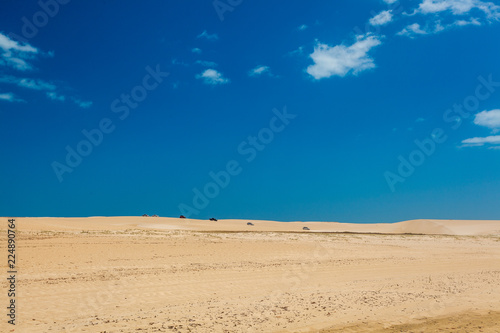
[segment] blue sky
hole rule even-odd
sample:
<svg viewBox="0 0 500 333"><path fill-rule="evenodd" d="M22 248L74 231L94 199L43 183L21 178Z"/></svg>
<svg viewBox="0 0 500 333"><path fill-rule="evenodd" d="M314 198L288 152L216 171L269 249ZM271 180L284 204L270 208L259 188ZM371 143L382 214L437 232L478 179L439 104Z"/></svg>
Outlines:
<svg viewBox="0 0 500 333"><path fill-rule="evenodd" d="M237 0L203 1L111 1L43 0L20 4L4 0L0 13L0 216L75 216L156 214L166 216L270 219L287 221L302 220L357 222L390 222L419 218L470 219L499 219L500 177L500 42L500 3L476 0L354 1L296 1L278 2Z"/></svg>

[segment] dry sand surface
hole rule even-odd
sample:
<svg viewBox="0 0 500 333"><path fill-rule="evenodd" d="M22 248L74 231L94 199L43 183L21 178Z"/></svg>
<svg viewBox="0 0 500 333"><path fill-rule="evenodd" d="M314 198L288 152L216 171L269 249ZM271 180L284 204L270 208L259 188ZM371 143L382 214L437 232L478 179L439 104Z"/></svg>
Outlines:
<svg viewBox="0 0 500 333"><path fill-rule="evenodd" d="M392 224L370 224L364 225L317 222L282 222L239 220L221 220L214 222L187 219L140 217L95 217L91 218L17 218L18 317L14 332L321 332L500 332L500 221L415 220ZM3 311L0 332L10 332L14 328L6 323L7 281L2 277L0 301ZM2 271L7 275L6 218L1 218ZM312 230L303 231L305 225Z"/></svg>

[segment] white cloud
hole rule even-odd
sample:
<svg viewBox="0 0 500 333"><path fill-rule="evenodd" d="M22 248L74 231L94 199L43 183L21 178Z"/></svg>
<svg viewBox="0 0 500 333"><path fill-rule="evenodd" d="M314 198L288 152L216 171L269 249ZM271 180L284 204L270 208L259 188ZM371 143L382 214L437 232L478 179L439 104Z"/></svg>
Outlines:
<svg viewBox="0 0 500 333"><path fill-rule="evenodd" d="M484 2L480 0L423 0L419 5L418 11L424 14L444 12L445 11L449 11L455 15L463 15L469 13L473 9L477 9L485 13L489 17L499 16L498 15L500 7L491 2Z"/></svg>
<svg viewBox="0 0 500 333"><path fill-rule="evenodd" d="M18 86L24 88L41 91L46 91L45 96L51 100L63 102L69 98L55 91L60 89L53 84L39 79L25 78L20 78L12 76L5 76L0 78L0 83L13 84ZM83 101L77 98L73 97L69 97L75 104L82 108L88 108L94 103L87 101ZM15 99L12 94L8 95L4 95L4 100L17 101L23 101L25 100Z"/></svg>
<svg viewBox="0 0 500 333"><path fill-rule="evenodd" d="M486 127L494 130L496 129L500 129L500 109L494 109L496 110L484 111L480 112L476 114L473 122L477 125Z"/></svg>
<svg viewBox="0 0 500 333"><path fill-rule="evenodd" d="M51 100L63 102L67 100L68 97L57 92L58 87L53 84L39 79L25 78L20 78L12 76L5 76L0 78L0 83L13 84L23 88L35 90L40 91L45 91L45 96ZM73 97L69 97L75 104L82 108L88 108L94 103L87 101L83 101L77 98ZM4 95L4 100L17 101L23 101L25 100L15 99L11 92L10 95Z"/></svg>
<svg viewBox="0 0 500 333"><path fill-rule="evenodd" d="M12 40L7 36L2 33L0 33L0 48L4 50L5 51L16 51L30 53L38 53L38 50L32 46L28 44L21 45L21 44L16 41Z"/></svg>
<svg viewBox="0 0 500 333"><path fill-rule="evenodd" d="M93 104L93 102L89 101L83 101L77 98L73 97L72 96L68 97L59 93L57 93L52 91L50 92L46 92L46 97L54 101L64 102L67 100L69 100L73 102L78 106L83 109L90 108Z"/></svg>
<svg viewBox="0 0 500 333"><path fill-rule="evenodd" d="M473 25L478 26L500 20L500 6L493 3L479 0L420 0L418 7L411 14L405 13L406 16L413 16L416 14L420 14L424 15L426 21L423 23L416 23L409 25L397 34L414 38L417 35L433 34L453 28ZM420 26L424 23L425 27Z"/></svg>
<svg viewBox="0 0 500 333"><path fill-rule="evenodd" d="M461 27L469 25L476 25L478 26L482 24L475 18L471 18L470 20L466 20L460 19L461 20L456 20L451 23L443 25L439 19L433 25L429 23L424 27L422 27L417 23L411 24L405 27L404 29L397 33L397 35L406 36L412 38L418 35L422 35L433 34L441 32L451 28L457 27Z"/></svg>
<svg viewBox="0 0 500 333"><path fill-rule="evenodd" d="M299 47L295 50L291 51L284 55L288 56L292 56L301 55L304 53L304 46L301 46Z"/></svg>
<svg viewBox="0 0 500 333"><path fill-rule="evenodd" d="M56 101L65 101L66 99L66 97L62 95L60 95L54 92L47 92L46 95L49 99Z"/></svg>
<svg viewBox="0 0 500 333"><path fill-rule="evenodd" d="M194 63L205 67L217 67L218 65L214 62L210 61L198 60Z"/></svg>
<svg viewBox="0 0 500 333"><path fill-rule="evenodd" d="M206 70L200 74L196 75L197 80L198 79L202 79L203 80L205 84L215 85L220 84L225 84L230 82L230 80L224 77L221 73L214 69L208 69Z"/></svg>
<svg viewBox="0 0 500 333"><path fill-rule="evenodd" d="M53 84L39 79L25 78L20 78L12 76L4 76L0 78L0 83L14 84L20 87L29 89L38 90L55 90L56 86Z"/></svg>
<svg viewBox="0 0 500 333"><path fill-rule="evenodd" d="M202 33L197 36L197 38L204 38L208 40L217 40L219 38L217 34L209 34L205 29Z"/></svg>
<svg viewBox="0 0 500 333"><path fill-rule="evenodd" d="M11 39L7 36L1 33L0 34L0 65L11 67L18 70L24 71L32 69L33 67L27 60L33 59L35 55L39 54L39 50L35 48L29 44L21 44Z"/></svg>
<svg viewBox="0 0 500 333"><path fill-rule="evenodd" d="M187 67L188 66L190 65L182 61L175 58L173 59L172 59L171 63L174 65L178 65Z"/></svg>
<svg viewBox="0 0 500 333"><path fill-rule="evenodd" d="M5 100L9 101L12 100L13 96L13 94L11 93L1 93L0 96L0 100Z"/></svg>
<svg viewBox="0 0 500 333"><path fill-rule="evenodd" d="M399 0L382 0L387 4L392 4L398 1Z"/></svg>
<svg viewBox="0 0 500 333"><path fill-rule="evenodd" d="M50 83L41 80L33 79L28 79L24 78L19 81L18 86L36 90L52 90L56 89L56 86Z"/></svg>
<svg viewBox="0 0 500 333"><path fill-rule="evenodd" d="M381 11L381 12L370 19L369 22L372 26L380 26L385 25L392 21L393 16L390 10L384 10L386 11Z"/></svg>
<svg viewBox="0 0 500 333"><path fill-rule="evenodd" d="M72 98L73 102L80 107L86 109L86 108L90 108L93 104L93 102L89 101L82 101L78 99L74 98Z"/></svg>
<svg viewBox="0 0 500 333"><path fill-rule="evenodd" d="M29 62L39 56L50 57L54 57L54 51L45 53L34 47L29 44L23 44L13 40L0 32L0 68L3 66L13 68L17 70L25 71L33 69L33 65ZM9 75L2 75L0 78L0 84L8 84L15 85L22 88L40 91L44 91L49 99L57 101L64 101L68 98L56 91L61 90L55 84L36 78L26 78ZM14 94L9 92L0 94L0 99L5 101L16 102L25 102L24 100L17 98ZM87 108L91 106L92 102L82 101L74 97L69 98L82 108Z"/></svg>
<svg viewBox="0 0 500 333"><path fill-rule="evenodd" d="M199 48L192 48L191 52L192 51L194 53L201 54L202 52L203 51Z"/></svg>
<svg viewBox="0 0 500 333"><path fill-rule="evenodd" d="M476 114L474 120L473 119L474 124L485 127L491 129L493 133L497 133L500 129L500 109L496 109L488 111L486 110ZM463 146L467 147L476 146L482 146L486 144L494 144L492 145L500 144L500 135L492 135L494 136L480 137L476 137L467 139L462 141Z"/></svg>
<svg viewBox="0 0 500 333"><path fill-rule="evenodd" d="M472 18L469 20L457 20L448 26L460 26L475 25L479 26L481 25L480 21L476 18Z"/></svg>
<svg viewBox="0 0 500 333"><path fill-rule="evenodd" d="M317 80L334 76L339 76L343 77L350 73L355 75L365 70L376 67L372 58L367 54L371 49L381 44L380 36L372 35L357 35L356 42L349 46L342 44L332 47L325 44L317 43L313 53L309 56L315 63L307 68L307 72Z"/></svg>
<svg viewBox="0 0 500 333"><path fill-rule="evenodd" d="M433 31L426 30L423 30L418 23L414 23L407 26L404 29L397 33L397 35L412 37L416 35L424 35L429 33Z"/></svg>
<svg viewBox="0 0 500 333"><path fill-rule="evenodd" d="M248 74L249 76L254 77L259 76L265 73L267 73L271 76L270 69L268 66L256 66L256 67L249 71Z"/></svg>
<svg viewBox="0 0 500 333"><path fill-rule="evenodd" d="M309 27L307 25L303 24L297 28L299 31L302 31L307 29Z"/></svg>
<svg viewBox="0 0 500 333"><path fill-rule="evenodd" d="M24 60L16 57L11 56L11 54L3 54L0 58L0 66L9 66L13 68L21 71L25 71L30 70L33 68L31 64Z"/></svg>
<svg viewBox="0 0 500 333"><path fill-rule="evenodd" d="M466 146L482 146L485 144L500 144L500 135L493 135L495 136L480 137L476 137L464 140L461 142Z"/></svg>
<svg viewBox="0 0 500 333"><path fill-rule="evenodd" d="M9 92L10 93L0 93L0 100L11 102L25 102L24 100L20 99L17 98L13 93Z"/></svg>

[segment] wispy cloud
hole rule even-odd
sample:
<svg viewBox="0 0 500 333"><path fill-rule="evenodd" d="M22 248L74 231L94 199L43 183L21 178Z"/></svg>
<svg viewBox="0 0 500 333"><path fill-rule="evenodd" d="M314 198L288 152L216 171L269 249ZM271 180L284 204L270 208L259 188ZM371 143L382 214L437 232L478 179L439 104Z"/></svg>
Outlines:
<svg viewBox="0 0 500 333"><path fill-rule="evenodd" d="M210 40L215 40L219 39L218 35L216 33L212 34L209 34L205 29L202 33L197 36L197 38L205 39Z"/></svg>
<svg viewBox="0 0 500 333"><path fill-rule="evenodd" d="M217 63L210 61L200 60L198 60L194 63L205 67L217 67L218 65Z"/></svg>
<svg viewBox="0 0 500 333"><path fill-rule="evenodd" d="M172 59L171 63L174 65L184 66L186 67L190 65L182 61L175 58L173 59Z"/></svg>
<svg viewBox="0 0 500 333"><path fill-rule="evenodd" d="M46 95L49 99L56 101L61 101L61 102L66 100L66 97L64 95L60 95L54 92L47 92Z"/></svg>
<svg viewBox="0 0 500 333"><path fill-rule="evenodd" d="M407 26L396 34L402 36L407 36L412 38L416 35L424 35L434 31L433 30L423 29L421 28L420 24L416 23L414 23Z"/></svg>
<svg viewBox="0 0 500 333"><path fill-rule="evenodd" d="M13 93L9 92L7 93L0 93L0 101L15 102L25 102L25 101L16 97Z"/></svg>
<svg viewBox="0 0 500 333"><path fill-rule="evenodd" d="M11 39L7 36L0 32L0 65L7 66L13 68L17 70L24 71L30 70L34 67L27 61L34 59L36 55L40 53L38 49L34 47L29 44L21 44Z"/></svg>
<svg viewBox="0 0 500 333"><path fill-rule="evenodd" d="M307 29L309 27L305 24L300 25L297 29L297 30L302 31Z"/></svg>
<svg viewBox="0 0 500 333"><path fill-rule="evenodd" d="M304 46L301 46L296 49L285 54L285 56L293 56L302 55L304 52Z"/></svg>
<svg viewBox="0 0 500 333"><path fill-rule="evenodd" d="M202 50L199 48L192 48L192 50L191 50L193 53L200 54L202 53Z"/></svg>
<svg viewBox="0 0 500 333"><path fill-rule="evenodd" d="M462 141L465 147L466 146L482 146L486 144L500 144L500 135L493 135L495 136L480 137L476 137L467 139Z"/></svg>
<svg viewBox="0 0 500 333"><path fill-rule="evenodd" d="M259 65L249 71L248 74L249 76L253 77L262 76L260 75L266 74L270 76L274 76L273 75L270 70L270 68L269 66L265 66Z"/></svg>
<svg viewBox="0 0 500 333"><path fill-rule="evenodd" d="M380 26L385 25L391 22L393 18L393 16L391 10L384 10L386 11L382 11L370 19L369 22L372 26Z"/></svg>
<svg viewBox="0 0 500 333"><path fill-rule="evenodd" d="M55 90L56 86L53 84L39 79L27 78L21 78L13 76L10 76L6 76L0 77L0 83L13 84L23 88L31 89L36 90Z"/></svg>
<svg viewBox="0 0 500 333"><path fill-rule="evenodd" d="M452 13L454 15L463 15L471 12L474 8L484 13L489 17L497 17L500 12L500 6L496 5L491 2L485 2L478 0L423 0L419 5L418 12L425 14L433 13L448 12Z"/></svg>
<svg viewBox="0 0 500 333"><path fill-rule="evenodd" d="M72 96L68 97L56 91L61 90L57 86L52 83L44 81L39 79L27 78L21 78L7 75L7 76L0 77L0 83L9 84L15 85L19 87L39 91L46 91L45 96L52 101L56 101L63 102L69 99L69 100L73 101L76 105L82 108L89 108L93 103L89 101L83 101L77 98ZM4 100L15 101L21 101L25 102L24 100L15 98L11 92L10 94L4 96Z"/></svg>
<svg viewBox="0 0 500 333"><path fill-rule="evenodd" d="M55 53L51 52L45 53L38 49L28 44L22 44L12 39L0 32L0 67L6 67L11 70L26 71L31 70L35 67L29 62L40 56L53 57ZM44 91L47 98L56 101L64 101L69 99L58 91L68 88L56 86L54 83L37 78L32 78L20 77L12 75L2 75L0 78L0 84L15 85L21 88L39 91ZM1 100L13 102L25 102L24 100L16 97L12 92L7 93L2 93L0 97ZM83 108L87 108L91 106L93 102L82 101L74 97L68 97L77 105Z"/></svg>
<svg viewBox="0 0 500 333"><path fill-rule="evenodd" d="M462 27L468 25L474 25L478 26L481 25L477 18L470 18L469 20L459 19L461 20L456 20L451 23L443 25L439 20L433 23L429 21L425 27L421 27L419 23L414 23L407 26L404 29L397 33L397 35L413 38L419 35L425 35L438 33L452 28L458 27Z"/></svg>
<svg viewBox="0 0 500 333"><path fill-rule="evenodd" d="M478 26L500 20L500 6L490 2L486 2L479 0L422 0L411 14L405 13L406 15L412 17L419 13L424 22L410 24L398 33L398 35L407 36L412 38L418 35L424 35L438 33L453 28L462 27L470 25Z"/></svg>
<svg viewBox="0 0 500 333"><path fill-rule="evenodd" d="M74 103L81 108L86 109L92 106L93 102L89 101L84 101L78 98L71 96L69 97L62 94L56 92L50 91L51 92L46 92L46 97L51 100L61 102L70 101Z"/></svg>
<svg viewBox="0 0 500 333"><path fill-rule="evenodd" d="M398 1L399 0L382 0L387 4L392 4Z"/></svg>
<svg viewBox="0 0 500 333"><path fill-rule="evenodd" d="M470 18L469 20L465 20L461 19L462 20L457 20L448 26L459 26L474 25L478 26L481 25L480 21L476 18Z"/></svg>
<svg viewBox="0 0 500 333"><path fill-rule="evenodd" d="M36 48L28 44L21 44L18 42L11 39L7 36L2 33L0 33L0 48L4 50L4 52L13 51L30 53L34 53L35 54L39 52Z"/></svg>
<svg viewBox="0 0 500 333"><path fill-rule="evenodd" d="M93 104L93 102L89 101L83 101L79 99L75 98L71 98L73 102L81 108L82 108L86 109L91 107Z"/></svg>
<svg viewBox="0 0 500 333"><path fill-rule="evenodd" d="M309 66L306 71L317 80L334 76L338 76L343 77L350 73L356 75L362 71L376 67L373 59L368 54L373 48L381 44L381 36L370 35L360 35L356 36L356 41L351 45L347 46L343 44L337 45L332 47L326 44L318 43L310 57L315 64Z"/></svg>
<svg viewBox="0 0 500 333"><path fill-rule="evenodd" d="M224 77L221 73L214 69L206 69L206 70L196 76L197 79L201 79L203 80L205 84L214 85L225 84L230 82L230 80Z"/></svg>

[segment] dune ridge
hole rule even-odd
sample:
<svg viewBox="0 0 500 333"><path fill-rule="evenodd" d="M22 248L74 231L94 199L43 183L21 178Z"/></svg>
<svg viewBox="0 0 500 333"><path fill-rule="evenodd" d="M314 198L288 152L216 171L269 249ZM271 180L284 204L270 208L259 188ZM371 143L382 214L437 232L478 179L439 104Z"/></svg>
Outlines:
<svg viewBox="0 0 500 333"><path fill-rule="evenodd" d="M97 217L73 218L56 218L48 217L22 218L24 228L32 229L43 228L59 228L63 230L117 230L125 228L135 228L165 230L216 231L264 231L287 232L335 232L358 233L371 233L441 235L466 235L470 236L479 235L500 235L500 220L451 220L423 219L411 220L393 223L381 223L367 224L332 222L299 221L289 222L282 222L265 220L237 219L224 219L216 221L162 217L145 217L125 216L107 217L95 216ZM311 230L304 231L302 227L307 227ZM254 226L246 225L250 221Z"/></svg>

